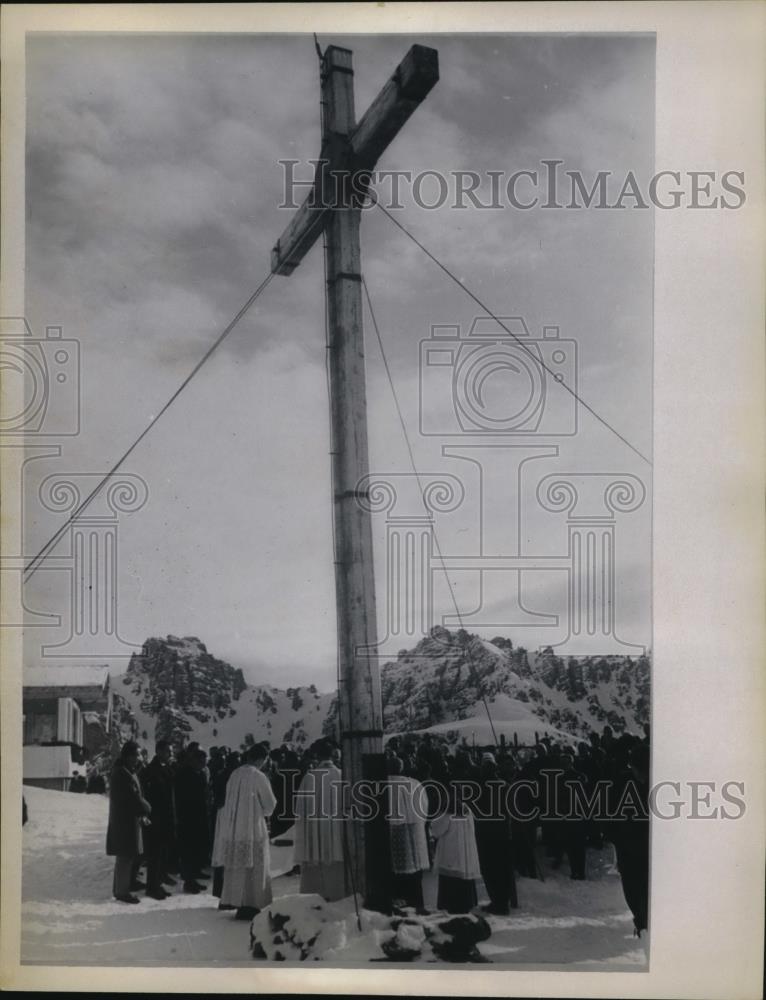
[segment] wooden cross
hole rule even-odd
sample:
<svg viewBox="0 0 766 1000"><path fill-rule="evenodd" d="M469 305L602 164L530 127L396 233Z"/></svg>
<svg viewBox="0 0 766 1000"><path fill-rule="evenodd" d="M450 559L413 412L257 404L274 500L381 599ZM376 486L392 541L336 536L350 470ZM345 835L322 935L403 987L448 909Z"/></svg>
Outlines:
<svg viewBox="0 0 766 1000"><path fill-rule="evenodd" d="M272 251L271 272L289 276L324 231L326 246L326 294L329 340L332 475L334 502L336 606L340 672L339 719L344 779L350 782L384 779L382 704L378 663L371 521L369 510L359 502L358 486L369 472L362 309L359 186L391 141L438 80L438 53L430 48L414 44L361 119L355 122L352 51L329 45L321 60L322 152L313 187ZM349 824L347 891L359 890L366 905L383 910L390 895L385 821L374 822Z"/></svg>

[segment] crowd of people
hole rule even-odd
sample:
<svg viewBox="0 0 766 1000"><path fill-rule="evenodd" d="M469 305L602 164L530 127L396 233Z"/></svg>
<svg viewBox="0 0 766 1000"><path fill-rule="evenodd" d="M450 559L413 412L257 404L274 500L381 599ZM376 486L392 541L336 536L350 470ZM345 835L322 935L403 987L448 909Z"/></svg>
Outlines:
<svg viewBox="0 0 766 1000"><path fill-rule="evenodd" d="M101 794L106 793L107 787L106 777L102 770L104 760L100 758L96 763L86 759L82 763L83 771L75 768L69 781L68 791L76 793Z"/></svg>
<svg viewBox="0 0 766 1000"><path fill-rule="evenodd" d="M390 737L385 748L386 781L377 784L379 811L389 864L383 871L392 903L424 911L423 874L433 869L438 874L437 907L451 913L468 913L477 906L477 881L483 880L492 914L506 914L519 906L518 879L543 877L543 856L554 870L566 862L572 881L587 878L586 853L613 843L625 896L638 935L647 927L649 843L648 809L649 735L616 734L608 726L571 745L545 737L533 747L452 745L427 733ZM139 903L138 890L155 899L166 899L172 887L194 894L206 891L208 879L220 909L235 910L237 919L250 919L271 900L270 844L292 827L293 859L300 872L300 891L335 901L351 893L354 873L349 871L349 816L348 782L344 782L338 745L324 738L304 749L253 743L238 750L212 746L207 753L196 742L179 749L158 740L152 760L133 740L126 743L111 772L107 853L115 857L113 896L126 903Z"/></svg>

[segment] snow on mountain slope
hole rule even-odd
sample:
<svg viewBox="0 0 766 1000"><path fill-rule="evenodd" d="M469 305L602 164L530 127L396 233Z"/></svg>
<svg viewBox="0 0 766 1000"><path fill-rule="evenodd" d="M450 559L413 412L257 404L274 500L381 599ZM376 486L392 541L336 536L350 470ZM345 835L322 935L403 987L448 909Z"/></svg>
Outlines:
<svg viewBox="0 0 766 1000"><path fill-rule="evenodd" d="M164 639L148 639L140 654L134 654L125 674L116 678L115 690L124 704L118 705L124 730L144 742L162 738L196 740L206 746L218 744L238 748L251 737L256 741L267 740L275 746L285 742L300 746L312 742L321 736L335 694L320 694L314 686L279 689L269 686L250 686L245 683L241 671L210 655L199 639L168 637Z"/></svg>
<svg viewBox="0 0 766 1000"><path fill-rule="evenodd" d="M397 660L381 668L385 731L466 729L462 722L474 718L481 724L487 720L481 696L489 700L507 698L522 706L538 724L527 727L532 730L558 730L576 737L608 723L618 730L627 729L638 732L649 717L650 660L623 656L566 658L557 656L549 647L539 653L528 652L502 636L487 642L461 629L454 633L438 626L412 650L402 650ZM446 725L453 721L461 721L460 727Z"/></svg>
<svg viewBox="0 0 766 1000"><path fill-rule="evenodd" d="M483 702L476 705L474 713L464 718L435 724L420 731L448 736L454 734L457 739L465 738L470 745L473 741L479 746L491 744L502 735L510 745L517 739L520 745L532 745L535 741L535 734L565 741L571 740L570 734L547 725L523 703L503 693L488 701L489 714L492 720L491 725Z"/></svg>
<svg viewBox="0 0 766 1000"><path fill-rule="evenodd" d="M396 660L383 665L381 670L384 728L388 734L412 731L455 732L485 744L493 740L483 701L488 700L496 734L525 743L534 742L535 732L572 739L607 724L636 732L648 721L650 669L649 658L611 657L562 658L549 649L531 653L500 636L490 642L461 630L454 632L436 627L411 650L402 650ZM115 679L116 713L124 733L145 742L161 738L195 740L202 744L238 747L251 739L305 746L325 734L335 734L338 701L334 692L321 693L313 686L282 689L245 683L242 671L212 656L198 638L148 638L140 653L133 656L125 674Z"/></svg>

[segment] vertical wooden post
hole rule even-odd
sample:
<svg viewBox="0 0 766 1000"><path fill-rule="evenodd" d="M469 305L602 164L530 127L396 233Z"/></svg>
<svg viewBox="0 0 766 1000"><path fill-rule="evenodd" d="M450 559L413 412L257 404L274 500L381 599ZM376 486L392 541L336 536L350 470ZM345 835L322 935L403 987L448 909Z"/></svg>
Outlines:
<svg viewBox="0 0 766 1000"><path fill-rule="evenodd" d="M344 777L350 784L365 779L382 782L385 777L381 691L376 653L377 643L371 522L369 512L362 505L356 489L368 472L368 460L359 231L360 211L348 184L343 184L339 176L356 171L369 174L377 160L439 78L437 51L424 46L413 45L358 123L355 122L352 52L330 45L322 58L322 160L326 162L309 193L272 250L272 273L291 275L323 231L326 239L327 304L335 542L335 571L340 675L339 715ZM350 872L347 889L361 892L366 906L384 910L390 909L389 849L385 811L379 807L376 819L348 824ZM383 805L385 791L383 787L377 805Z"/></svg>
<svg viewBox="0 0 766 1000"><path fill-rule="evenodd" d="M363 331L360 249L360 209L354 205L346 185L339 183L325 187L324 196L333 204L326 225L326 262L335 544L335 570L338 637L340 664L339 716L343 771L346 782L384 778L382 709L379 669L375 654L377 640L371 520L357 493L358 484L369 471ZM350 138L355 126L352 55L351 51L330 45L323 59L323 149L335 171L351 168ZM381 857L381 849L387 850L385 817L378 817L378 821L351 821L347 824L349 865L347 891L357 890L370 908L386 909L388 858Z"/></svg>

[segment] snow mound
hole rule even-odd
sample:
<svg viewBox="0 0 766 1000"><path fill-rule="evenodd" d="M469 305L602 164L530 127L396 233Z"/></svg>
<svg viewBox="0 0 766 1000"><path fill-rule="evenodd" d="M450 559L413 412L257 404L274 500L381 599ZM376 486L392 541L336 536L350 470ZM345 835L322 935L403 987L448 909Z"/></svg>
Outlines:
<svg viewBox="0 0 766 1000"><path fill-rule="evenodd" d="M365 961L382 955L375 932L385 931L388 926L385 916L369 911L361 911L363 932L372 933L369 941L353 940L361 937L356 921L355 911L352 897L333 903L326 902L321 896L314 894L296 894L278 899L254 918L251 927L251 945L253 957L278 961L328 960L342 951L345 955L353 944L354 957Z"/></svg>
<svg viewBox="0 0 766 1000"><path fill-rule="evenodd" d="M476 945L492 936L490 926L484 918L475 914L451 917L444 913L418 915L413 909L395 910L393 916L361 909L357 920L352 897L330 904L318 895L297 894L280 898L256 916L251 925L251 949L254 958L276 961L340 961L344 964L363 961L380 961L401 962L446 960L459 962L483 960Z"/></svg>

